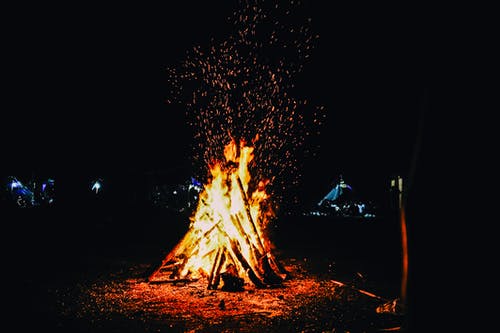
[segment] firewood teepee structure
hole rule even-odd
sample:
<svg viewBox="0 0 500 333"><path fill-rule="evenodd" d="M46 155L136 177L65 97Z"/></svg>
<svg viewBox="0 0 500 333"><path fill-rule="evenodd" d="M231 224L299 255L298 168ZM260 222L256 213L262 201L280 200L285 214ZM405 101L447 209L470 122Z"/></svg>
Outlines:
<svg viewBox="0 0 500 333"><path fill-rule="evenodd" d="M250 187L251 179L248 167L253 158L253 147L247 146L243 140L238 145L234 139L224 147L225 163L217 162L210 166L211 177L200 194L197 208L191 219L189 230L175 247L169 252L160 265L149 277L149 282L164 282L187 281L207 277L209 289L218 289L222 274L230 274L232 278L240 279L242 283L250 282L260 288L280 284L286 277L286 272L272 254L272 245L265 233L265 227L272 215L272 211L264 206L269 196L265 190L267 182L263 180Z"/></svg>

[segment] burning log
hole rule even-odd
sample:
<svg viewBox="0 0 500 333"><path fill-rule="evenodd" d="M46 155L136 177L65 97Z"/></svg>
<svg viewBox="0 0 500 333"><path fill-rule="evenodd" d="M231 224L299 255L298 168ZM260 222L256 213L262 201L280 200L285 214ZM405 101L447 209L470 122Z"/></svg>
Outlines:
<svg viewBox="0 0 500 333"><path fill-rule="evenodd" d="M217 253L213 268L212 269L209 279L208 289L217 289L218 286L220 282L220 272L224 263L226 259L225 255L225 251L221 249L219 249Z"/></svg>
<svg viewBox="0 0 500 333"><path fill-rule="evenodd" d="M262 265L266 273L267 279L270 284L274 284L279 283L286 278L286 274L284 268L279 265L275 262L274 257L270 253L270 251L264 251L263 255L261 258ZM245 211L248 219L252 227L252 230L257 239L260 248L264 250L265 248L255 224L252 217L248 203L248 199L243 187L240 177L237 177L237 181L239 189L245 205Z"/></svg>
<svg viewBox="0 0 500 333"><path fill-rule="evenodd" d="M247 164L253 159L253 148L245 146L241 142L239 148L233 140L225 147L224 152L227 163L225 169L220 163L214 163L210 170L212 175L211 181L205 186L200 196L197 209L191 219L190 227L187 233L162 262L160 266L148 278L149 282L165 280L207 277L209 289L217 289L222 277L225 290L240 290L246 282L250 282L260 288L280 284L286 277L286 272L276 261L271 251L270 241L266 237L263 227L270 212L262 212L261 203L267 196L262 185L250 196L246 194L249 189L250 175ZM164 277L169 272L168 278Z"/></svg>
<svg viewBox="0 0 500 333"><path fill-rule="evenodd" d="M221 253L223 250L219 248L217 251L217 252L210 275L209 280L208 289L211 289L212 281L214 277L214 275L217 269L217 266L221 263L219 263L221 255Z"/></svg>
<svg viewBox="0 0 500 333"><path fill-rule="evenodd" d="M148 277L148 282L160 282L157 277L162 274L167 272L171 272L169 279L174 279L174 276L177 276L186 263L186 259L188 256L184 253L188 253L191 257L195 254L194 251L197 251L197 246L202 240L207 238L217 227L221 221L218 221L208 230L204 233L202 237L195 238L195 242L189 242L190 238L190 234L188 232L182 239L166 257L162 262L160 266ZM202 257L208 256L215 251L211 250Z"/></svg>
<svg viewBox="0 0 500 333"><path fill-rule="evenodd" d="M220 232L229 239L230 247L227 249L229 253L232 253L232 258L235 258L236 260L233 259L232 262L234 264L242 267L243 271L245 271L252 282L259 288L263 288L266 286L263 282L264 280L262 276L253 268L245 258L241 251L241 246L234 240L230 239L226 232L220 228ZM254 253L250 252L250 256Z"/></svg>
<svg viewBox="0 0 500 333"><path fill-rule="evenodd" d="M149 282L149 283L154 284L170 283L176 285L174 284L182 283L186 283L195 282L199 280L198 278L194 279L186 278L181 279L178 278L174 279L167 279L159 281L154 281L156 280L150 281Z"/></svg>
<svg viewBox="0 0 500 333"><path fill-rule="evenodd" d="M243 267L247 274L249 278L258 288L262 288L266 286L263 280L263 277L259 276L258 271L254 270L252 267L245 258L241 252L236 242L232 241L231 248L239 262Z"/></svg>
<svg viewBox="0 0 500 333"><path fill-rule="evenodd" d="M252 228L252 230L258 241L258 244L260 249L264 249L264 246L260 238L259 233L252 218L250 210L248 203L248 199L244 190L243 187L240 177L237 177L237 181L238 187L240 191L245 208L245 211L248 219Z"/></svg>

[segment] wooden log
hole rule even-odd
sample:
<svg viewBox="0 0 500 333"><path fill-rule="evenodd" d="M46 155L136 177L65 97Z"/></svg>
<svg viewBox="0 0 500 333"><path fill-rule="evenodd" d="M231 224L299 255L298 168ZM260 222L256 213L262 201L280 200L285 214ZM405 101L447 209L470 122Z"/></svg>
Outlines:
<svg viewBox="0 0 500 333"><path fill-rule="evenodd" d="M217 250L215 249L213 249L209 251L202 255L202 258L204 258L210 255L215 251Z"/></svg>
<svg viewBox="0 0 500 333"><path fill-rule="evenodd" d="M195 241L194 242L190 242L188 246L185 247L183 252L184 254L189 253L195 248L198 246L201 241L205 239L215 230L217 226L222 220L220 220L215 223L206 231L205 231L201 237L197 237ZM194 232L194 229L192 229L192 232Z"/></svg>
<svg viewBox="0 0 500 333"><path fill-rule="evenodd" d="M262 257L258 259L263 263L265 262L268 267L278 276L283 280L287 278L286 277L288 273L280 263L276 261L274 256L273 256L271 252L266 252Z"/></svg>
<svg viewBox="0 0 500 333"><path fill-rule="evenodd" d="M161 264L153 273L148 276L148 281L153 281L161 272L164 266L165 266L170 262L177 262L179 261L177 257L181 255L193 256L192 250L196 248L201 241L207 237L215 230L217 226L222 220L219 220L208 230L201 237L197 237L195 242L188 242L192 235L195 229L190 229L184 236L180 242L176 245L172 251L170 251Z"/></svg>
<svg viewBox="0 0 500 333"><path fill-rule="evenodd" d="M275 281L282 280L286 277L280 270L272 255L268 250L267 252L251 215L250 208L248 203L248 199L245 192L240 178L238 176L237 181L240 192L244 201L245 208L246 214L254 233L255 233L259 246L262 251L257 251L257 253L262 254L262 252L265 259L262 263L262 268L268 277L267 279L271 281Z"/></svg>
<svg viewBox="0 0 500 333"><path fill-rule="evenodd" d="M221 255L217 269L214 276L214 280L212 284L212 289L217 289L220 282L221 274L220 276L222 268L226 260L226 250L224 250Z"/></svg>
<svg viewBox="0 0 500 333"><path fill-rule="evenodd" d="M170 262L175 261L174 258L178 252L184 244L187 239L189 232L183 236L183 237L179 243L175 246L173 250L168 253L166 257L162 260L161 265L152 273L148 276L148 281L151 281L150 282L155 279L157 274L159 274L161 269Z"/></svg>
<svg viewBox="0 0 500 333"><path fill-rule="evenodd" d="M212 280L214 279L214 275L216 271L217 267L217 266L219 263L219 257L221 256L221 252L222 252L221 248L219 247L216 254L209 277L208 282L208 289L211 289L212 285Z"/></svg>
<svg viewBox="0 0 500 333"><path fill-rule="evenodd" d="M242 265L243 267L247 272L248 276L253 283L254 283L256 287L260 288L264 288L266 286L262 278L259 277L253 268L244 257L241 252L236 241L231 240L231 248L237 259Z"/></svg>
<svg viewBox="0 0 500 333"><path fill-rule="evenodd" d="M228 235L226 231L219 226L218 227L219 232L223 235L226 241L227 245L224 246L226 250L227 258L226 262L235 264L235 265L240 267L244 270L247 270L246 269L241 262L237 259L235 254L233 250L232 249L232 238Z"/></svg>
<svg viewBox="0 0 500 333"><path fill-rule="evenodd" d="M185 278L181 279L167 279L159 280L149 281L149 283L154 284L173 283L171 284L183 283L187 283L194 282L198 281L198 279L188 278Z"/></svg>
<svg viewBox="0 0 500 333"><path fill-rule="evenodd" d="M218 225L218 229L221 233L226 239L228 243L229 247L226 248L228 255L236 265L237 261L246 272L249 278L257 287L261 288L265 287L262 277L258 270L256 271L254 267L248 263L241 252L238 242L231 238L224 229L223 229Z"/></svg>
<svg viewBox="0 0 500 333"><path fill-rule="evenodd" d="M252 228L252 230L255 234L258 242L259 247L262 249L262 253L266 253L265 248L255 224L251 215L250 208L248 203L248 199L244 190L243 185L238 175L237 177L237 181L242 198L244 203L245 209L246 214Z"/></svg>
<svg viewBox="0 0 500 333"><path fill-rule="evenodd" d="M179 264L175 266L175 270L172 271L169 277L171 279L176 279L180 278L180 273L183 269L185 266L189 258L188 257L184 257L181 262L177 263Z"/></svg>
<svg viewBox="0 0 500 333"><path fill-rule="evenodd" d="M271 264L270 263L271 257L270 259L267 255L263 257L262 257L260 262L262 268L264 272L263 277L264 275L264 280L267 284L274 285L279 285L282 283L286 276L281 275L279 272L275 271Z"/></svg>
<svg viewBox="0 0 500 333"><path fill-rule="evenodd" d="M179 263L180 262L175 262L177 263L167 265L160 267L159 272L162 273L166 272L170 272L174 270L178 267Z"/></svg>
<svg viewBox="0 0 500 333"><path fill-rule="evenodd" d="M257 253L256 256L258 257L262 256L262 253L256 249L253 243L248 236L243 227L239 219L238 215L233 214L232 216L231 214L231 218L233 222L233 223L238 231L240 232L241 236L250 247L254 247Z"/></svg>

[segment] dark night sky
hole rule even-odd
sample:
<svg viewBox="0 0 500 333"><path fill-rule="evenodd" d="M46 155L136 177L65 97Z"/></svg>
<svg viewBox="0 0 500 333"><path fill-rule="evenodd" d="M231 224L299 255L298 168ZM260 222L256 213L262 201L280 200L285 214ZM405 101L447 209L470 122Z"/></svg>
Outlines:
<svg viewBox="0 0 500 333"><path fill-rule="evenodd" d="M9 155L6 174L16 174L34 172L64 175L122 174L182 167L189 161L188 151L190 136L182 110L170 110L166 105L166 67L180 62L190 47L208 44L210 37L223 38L231 28L225 19L236 6L235 0L224 5L190 1L170 7L154 7L129 5L48 7L12 8L3 49L7 56L1 67L8 84L4 89L3 109L8 118L3 122L2 145ZM425 90L432 101L433 68L430 60L437 39L431 37L432 18L419 8L400 8L397 15L386 7L348 8L319 1L308 1L305 6L313 20L312 29L320 35L318 46L297 82L297 89L310 103L326 106L328 118L321 135L315 139L321 145L317 157L305 161L304 180L313 187L320 186L321 195L338 174L342 174L356 186L365 188L386 186L391 174L408 174L417 134L419 116Z"/></svg>

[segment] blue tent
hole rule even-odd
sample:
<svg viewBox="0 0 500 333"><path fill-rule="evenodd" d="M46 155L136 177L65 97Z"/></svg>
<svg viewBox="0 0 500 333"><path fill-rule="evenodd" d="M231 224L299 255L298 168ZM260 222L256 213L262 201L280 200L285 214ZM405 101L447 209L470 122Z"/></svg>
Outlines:
<svg viewBox="0 0 500 333"><path fill-rule="evenodd" d="M338 199L344 194L346 190L351 191L352 191L352 187L344 182L343 179L340 179L340 182L333 187L327 194L326 196L321 199L318 203L318 205L322 205L325 200L332 202L337 200Z"/></svg>
<svg viewBox="0 0 500 333"><path fill-rule="evenodd" d="M32 190L20 182L17 178L13 177L9 177L8 186L12 197L18 205L25 207L26 206L31 206L34 202L34 194Z"/></svg>

